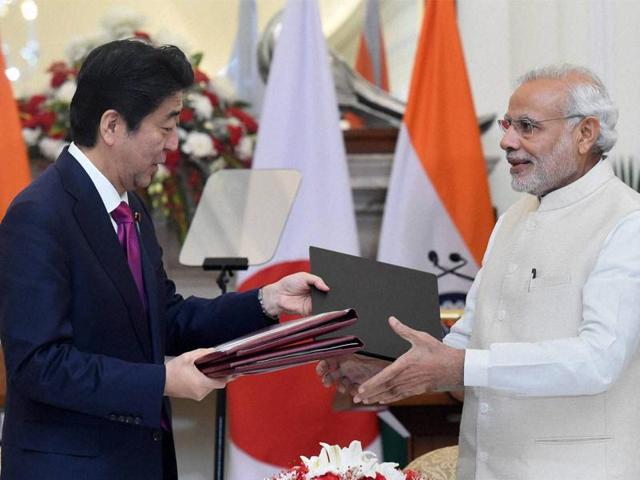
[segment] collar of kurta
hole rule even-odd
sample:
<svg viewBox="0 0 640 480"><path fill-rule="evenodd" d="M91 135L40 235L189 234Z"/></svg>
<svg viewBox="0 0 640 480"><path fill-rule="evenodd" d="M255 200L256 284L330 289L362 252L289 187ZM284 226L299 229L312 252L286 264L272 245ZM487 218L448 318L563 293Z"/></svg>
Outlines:
<svg viewBox="0 0 640 480"><path fill-rule="evenodd" d="M538 211L549 211L567 207L581 200L596 191L615 176L611 165L606 161L601 160L584 175L575 181L566 186L552 192L539 199L539 204Z"/></svg>

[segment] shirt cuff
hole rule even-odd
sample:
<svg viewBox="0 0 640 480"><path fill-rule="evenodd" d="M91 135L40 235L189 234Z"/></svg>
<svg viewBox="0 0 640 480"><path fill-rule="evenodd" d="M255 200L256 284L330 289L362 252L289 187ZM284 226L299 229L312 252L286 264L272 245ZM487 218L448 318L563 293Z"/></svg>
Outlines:
<svg viewBox="0 0 640 480"><path fill-rule="evenodd" d="M464 367L464 386L481 387L488 387L488 377L489 357L490 353L489 350L470 349L466 349Z"/></svg>

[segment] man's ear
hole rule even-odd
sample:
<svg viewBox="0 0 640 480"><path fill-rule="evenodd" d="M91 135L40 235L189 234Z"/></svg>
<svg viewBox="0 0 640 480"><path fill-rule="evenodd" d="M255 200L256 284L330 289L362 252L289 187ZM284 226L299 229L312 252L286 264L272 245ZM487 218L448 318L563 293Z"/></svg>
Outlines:
<svg viewBox="0 0 640 480"><path fill-rule="evenodd" d="M578 152L583 155L589 153L599 137L600 129L600 124L598 118L589 116L583 119L578 126Z"/></svg>
<svg viewBox="0 0 640 480"><path fill-rule="evenodd" d="M124 120L116 110L111 109L105 111L101 117L99 125L99 135L103 142L108 146L113 146L121 135L126 130Z"/></svg>

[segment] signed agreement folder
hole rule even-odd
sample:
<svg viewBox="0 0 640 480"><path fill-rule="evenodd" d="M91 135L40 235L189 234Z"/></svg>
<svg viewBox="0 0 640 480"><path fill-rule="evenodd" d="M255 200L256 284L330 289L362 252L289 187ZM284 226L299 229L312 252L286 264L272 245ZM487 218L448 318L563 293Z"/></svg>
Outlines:
<svg viewBox="0 0 640 480"><path fill-rule="evenodd" d="M311 246L310 250L311 272L323 278L331 289L327 293L316 290L312 291L312 302L314 314L344 308L354 308L358 313L359 321L343 330L342 333L356 335L365 345L363 353L386 359L395 359L410 349L410 344L394 332L388 324L388 316L394 316L411 328L427 332L438 339L442 339L443 331L440 319L437 280L434 274Z"/></svg>
<svg viewBox="0 0 640 480"><path fill-rule="evenodd" d="M196 360L195 364L203 373L213 378L232 375L264 373L326 358L354 353L362 348L363 344L357 337L350 335L317 339L317 337L357 323L358 317L353 309L328 312L268 327L239 338L217 346L215 351Z"/></svg>

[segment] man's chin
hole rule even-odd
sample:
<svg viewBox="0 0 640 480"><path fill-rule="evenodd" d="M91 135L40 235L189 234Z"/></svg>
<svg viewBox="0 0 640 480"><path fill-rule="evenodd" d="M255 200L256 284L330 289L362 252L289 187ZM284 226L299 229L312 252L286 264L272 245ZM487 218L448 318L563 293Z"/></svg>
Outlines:
<svg viewBox="0 0 640 480"><path fill-rule="evenodd" d="M136 178L135 181L135 188L138 189L146 189L151 183L153 179L154 175L153 174L149 174L147 175L141 176Z"/></svg>
<svg viewBox="0 0 640 480"><path fill-rule="evenodd" d="M519 178L516 176L512 175L511 183L511 187L514 191L522 193L530 193L536 188L533 186L523 178Z"/></svg>

